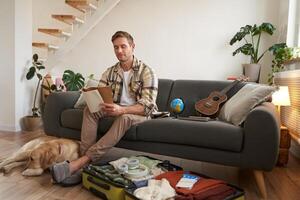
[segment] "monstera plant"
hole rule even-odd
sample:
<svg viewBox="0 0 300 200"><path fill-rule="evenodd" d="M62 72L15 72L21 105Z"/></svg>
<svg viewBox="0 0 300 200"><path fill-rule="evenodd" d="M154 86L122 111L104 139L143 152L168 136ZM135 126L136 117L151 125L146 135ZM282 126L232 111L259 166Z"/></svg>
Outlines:
<svg viewBox="0 0 300 200"><path fill-rule="evenodd" d="M250 64L247 64L243 65L244 75L249 76L250 80L257 82L259 78L260 69L260 65L258 64L268 50L269 48L265 49L261 54L260 49L260 47L261 39L263 35L273 35L273 34L276 29L271 23L263 23L260 25L247 25L243 27L240 28L239 32L236 33L230 41L230 45L243 41L243 45L238 48L233 52L233 56L237 55L237 54L241 53L245 55L250 56Z"/></svg>
<svg viewBox="0 0 300 200"><path fill-rule="evenodd" d="M85 78L84 78L82 74L78 73L75 73L71 70L65 70L62 79L68 91L77 91L81 89L84 85Z"/></svg>
<svg viewBox="0 0 300 200"><path fill-rule="evenodd" d="M273 34L276 29L271 23L263 23L259 26L258 27L255 23L253 26L249 25L240 28L240 31L236 33L232 39L230 41L230 45L232 45L243 40L244 44L233 52L233 56L234 56L239 53L250 56L251 60L250 59L250 63L259 63L259 62L268 50L268 49L264 50L261 54L259 50L262 34L274 35Z"/></svg>

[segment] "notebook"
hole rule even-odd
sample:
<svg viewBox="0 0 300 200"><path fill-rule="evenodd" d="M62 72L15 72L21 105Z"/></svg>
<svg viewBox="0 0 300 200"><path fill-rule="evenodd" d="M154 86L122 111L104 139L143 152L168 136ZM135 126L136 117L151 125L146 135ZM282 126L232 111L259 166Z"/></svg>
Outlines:
<svg viewBox="0 0 300 200"><path fill-rule="evenodd" d="M100 111L100 103L113 103L112 89L109 87L92 87L88 88L83 88L83 97L86 102L89 109L91 113L94 113Z"/></svg>

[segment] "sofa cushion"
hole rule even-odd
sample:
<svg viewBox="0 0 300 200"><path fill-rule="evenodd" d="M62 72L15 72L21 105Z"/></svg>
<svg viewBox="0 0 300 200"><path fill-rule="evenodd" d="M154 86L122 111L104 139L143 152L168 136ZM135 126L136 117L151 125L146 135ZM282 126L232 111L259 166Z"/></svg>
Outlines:
<svg viewBox="0 0 300 200"><path fill-rule="evenodd" d="M61 125L66 128L77 129L77 130L81 130L83 115L83 110L81 109L65 109L67 110L63 110L61 114Z"/></svg>
<svg viewBox="0 0 300 200"><path fill-rule="evenodd" d="M61 115L61 125L65 128L69 128L79 130L81 130L83 115L83 109L67 109L63 111ZM102 119L99 123L98 130L98 139L108 131L111 126L113 122L113 118L111 117L110 117ZM134 125L133 127L129 129L126 133L123 138L127 140L135 140L136 138L136 128Z"/></svg>
<svg viewBox="0 0 300 200"><path fill-rule="evenodd" d="M271 96L271 94L277 89L274 87L265 85L257 84L247 84L240 90L230 99L225 103L221 110L219 115L219 119L229 122L237 126L242 124L245 120L247 116L254 107L263 102L269 97Z"/></svg>
<svg viewBox="0 0 300 200"><path fill-rule="evenodd" d="M169 101L170 92L172 88L173 84L173 80L165 79L159 79L158 86L158 93L156 103L158 107L159 111L167 111L169 110L168 99Z"/></svg>
<svg viewBox="0 0 300 200"><path fill-rule="evenodd" d="M231 124L219 121L212 121L206 122L192 121L180 120L172 118L166 118L162 119L149 120L145 122L138 125L137 130L137 134L136 139L139 141L154 142L187 145L225 150L236 152L240 152L242 147L243 139L243 128L235 126Z"/></svg>

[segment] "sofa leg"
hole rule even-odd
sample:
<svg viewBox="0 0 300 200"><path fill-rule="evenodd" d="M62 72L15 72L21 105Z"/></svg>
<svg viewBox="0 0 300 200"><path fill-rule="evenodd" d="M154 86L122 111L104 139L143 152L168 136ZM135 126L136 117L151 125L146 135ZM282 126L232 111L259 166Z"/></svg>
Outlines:
<svg viewBox="0 0 300 200"><path fill-rule="evenodd" d="M254 172L254 174L255 180L261 195L263 199L267 199L267 193L265 184L263 171L257 170L252 171Z"/></svg>

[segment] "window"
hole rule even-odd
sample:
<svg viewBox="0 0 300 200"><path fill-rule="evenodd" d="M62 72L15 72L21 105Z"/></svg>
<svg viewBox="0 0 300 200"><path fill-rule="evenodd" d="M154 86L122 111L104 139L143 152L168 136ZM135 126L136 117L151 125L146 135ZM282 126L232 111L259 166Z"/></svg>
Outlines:
<svg viewBox="0 0 300 200"><path fill-rule="evenodd" d="M287 39L287 45L290 47L295 47L300 46L300 35L299 37L300 31L300 25L299 27L300 19L300 0L289 0L288 22Z"/></svg>

